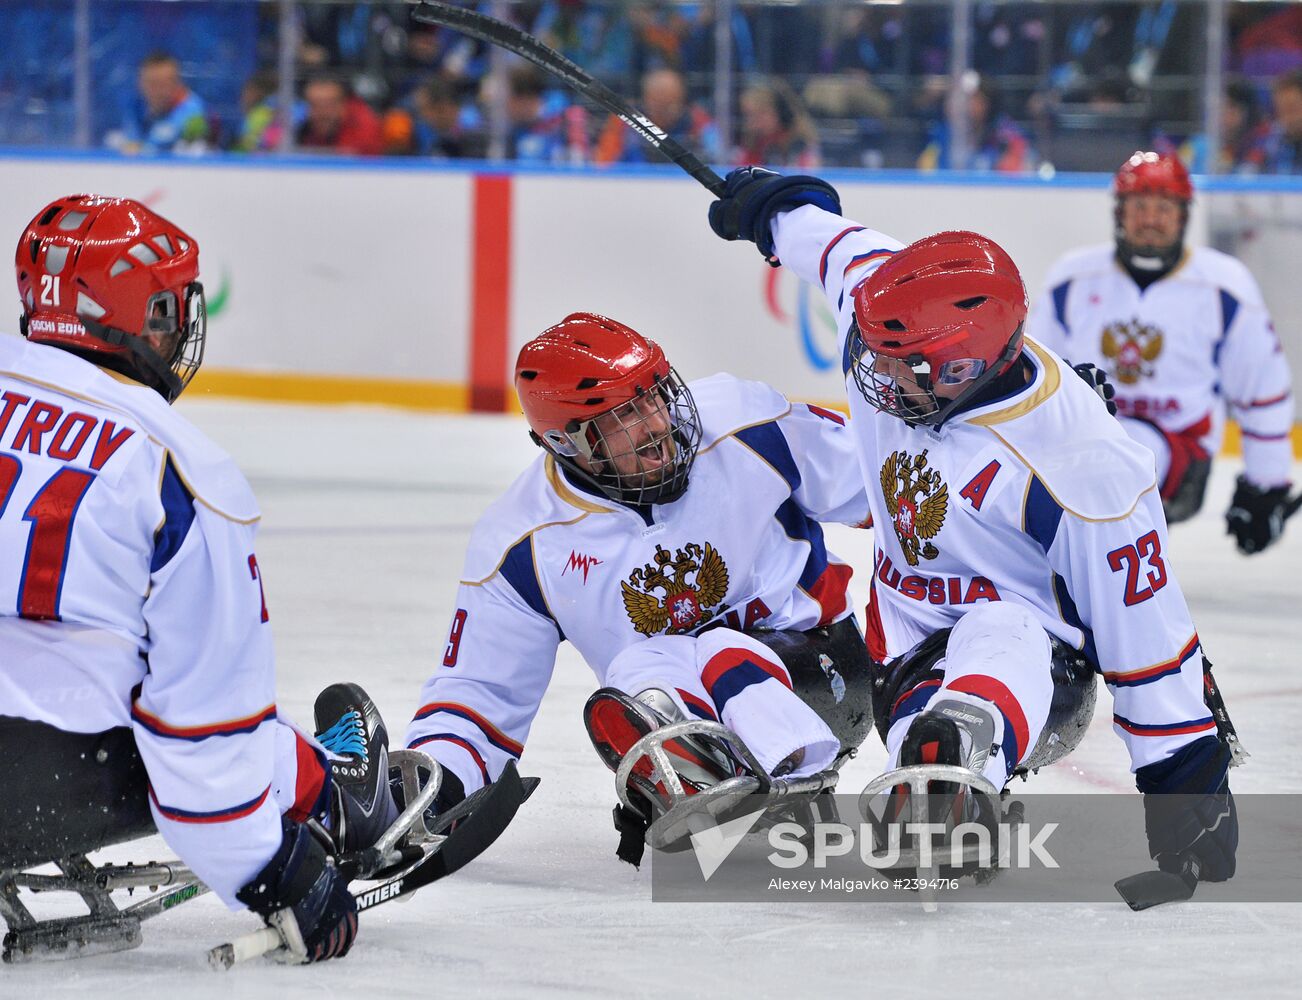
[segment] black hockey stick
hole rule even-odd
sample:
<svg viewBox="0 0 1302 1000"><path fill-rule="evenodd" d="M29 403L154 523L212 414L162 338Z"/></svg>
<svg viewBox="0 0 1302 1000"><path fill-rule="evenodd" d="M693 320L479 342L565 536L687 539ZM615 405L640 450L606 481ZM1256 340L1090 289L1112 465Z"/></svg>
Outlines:
<svg viewBox="0 0 1302 1000"><path fill-rule="evenodd" d="M551 73L585 97L604 107L618 117L634 132L718 197L724 196L724 181L708 166L622 98L573 62L521 29L492 17L445 3L420 0L412 14L416 21L448 27L519 55Z"/></svg>
<svg viewBox="0 0 1302 1000"><path fill-rule="evenodd" d="M1236 730L1229 716L1219 688L1212 673L1212 664L1205 654L1203 660L1204 701L1216 722L1218 734L1228 747L1231 754L1230 766L1240 766L1249 755L1239 740Z"/></svg>
<svg viewBox="0 0 1302 1000"><path fill-rule="evenodd" d="M1187 901L1193 896L1198 880L1198 870L1197 859L1187 854L1182 860L1182 867L1178 873L1162 871L1148 871L1123 878L1114 883L1116 889L1130 908L1135 911L1141 911L1151 907L1171 902Z"/></svg>
<svg viewBox="0 0 1302 1000"><path fill-rule="evenodd" d="M1302 491L1286 502L1283 513L1283 520L1285 522L1295 514L1302 506Z"/></svg>
<svg viewBox="0 0 1302 1000"><path fill-rule="evenodd" d="M1137 911L1170 902L1186 901L1193 896L1198 881L1199 865L1196 857L1187 853L1182 859L1180 872L1148 871L1123 878L1114 884L1119 893L1130 908ZM1218 734L1229 750L1231 767L1241 764L1249 755L1240 742L1213 674L1211 661L1203 655L1204 700L1216 723Z"/></svg>
<svg viewBox="0 0 1302 1000"><path fill-rule="evenodd" d="M540 779L519 777L514 761L510 761L497 781L475 792L440 816L433 833L449 830L445 840L415 866L388 881L354 894L359 913L414 892L459 870L482 853L496 841L537 786ZM280 931L273 927L267 927L211 949L208 954L209 965L216 969L228 969L237 963L275 951L286 944ZM357 859L344 859L339 866L346 872L358 865Z"/></svg>

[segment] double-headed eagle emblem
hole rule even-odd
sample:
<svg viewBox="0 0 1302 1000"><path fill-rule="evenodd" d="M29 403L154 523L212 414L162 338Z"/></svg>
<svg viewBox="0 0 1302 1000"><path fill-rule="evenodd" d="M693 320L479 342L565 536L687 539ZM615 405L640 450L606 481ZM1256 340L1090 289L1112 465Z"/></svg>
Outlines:
<svg viewBox="0 0 1302 1000"><path fill-rule="evenodd" d="M927 467L927 449L912 459L905 451L892 452L881 468L880 480L886 505L905 556L910 566L917 566L920 558L931 560L939 556L939 550L928 540L935 537L941 529L947 512L948 490L939 473Z"/></svg>
<svg viewBox="0 0 1302 1000"><path fill-rule="evenodd" d="M1124 321L1111 324L1104 328L1102 335L1101 350L1112 364L1112 373L1119 382L1130 385L1153 373L1152 363L1160 354L1163 347L1163 334L1157 328L1145 324L1136 319L1128 322Z"/></svg>
<svg viewBox="0 0 1302 1000"><path fill-rule="evenodd" d="M703 546L691 542L673 554L658 544L652 562L634 571L621 587L625 609L636 631L649 637L660 633L678 634L694 629L715 617L727 591L729 580L727 568L720 554L708 542Z"/></svg>

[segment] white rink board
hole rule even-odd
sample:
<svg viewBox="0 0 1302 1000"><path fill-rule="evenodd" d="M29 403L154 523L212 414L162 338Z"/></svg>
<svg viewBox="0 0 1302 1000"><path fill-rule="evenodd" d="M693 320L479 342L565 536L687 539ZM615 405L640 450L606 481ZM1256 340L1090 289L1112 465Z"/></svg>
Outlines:
<svg viewBox="0 0 1302 1000"><path fill-rule="evenodd" d="M215 368L464 382L467 365L469 318L470 175L459 173L357 168L224 165L173 160L123 161L89 158L69 160L0 160L0 247L12 247L33 215L52 199L80 192L118 195L143 201L191 234L201 246L201 271L209 301L227 290L227 305L212 319L205 363ZM0 286L0 326L17 333L18 300L12 276Z"/></svg>
<svg viewBox="0 0 1302 1000"><path fill-rule="evenodd" d="M190 231L200 242L209 297L228 290L227 304L213 319L208 362L213 368L467 383L471 333L472 173L410 164L291 163L0 157L0 240L15 239L30 217L51 198L77 191L114 193L143 199ZM683 374L693 377L721 370L770 381L798 397L834 400L842 395L837 338L821 296L802 292L788 271L774 276L751 246L717 240L705 224L709 195L689 178L674 173L517 173L512 181L509 362L523 341L576 308L607 312L662 342ZM1052 260L1071 247L1111 238L1111 200L1104 185L1005 183L955 184L894 176L890 180L836 179L848 217L906 241L943 229L968 228L987 233L1005 245L1019 263L1034 296ZM1207 196L1195 203L1191 240L1204 239ZM17 316L0 311L0 325L11 326Z"/></svg>

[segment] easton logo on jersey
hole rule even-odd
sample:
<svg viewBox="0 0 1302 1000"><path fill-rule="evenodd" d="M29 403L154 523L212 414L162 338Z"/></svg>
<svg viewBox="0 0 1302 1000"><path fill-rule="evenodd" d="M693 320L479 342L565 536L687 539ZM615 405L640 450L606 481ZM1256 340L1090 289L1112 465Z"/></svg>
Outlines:
<svg viewBox="0 0 1302 1000"><path fill-rule="evenodd" d="M931 541L941 530L947 512L948 490L939 473L927 467L927 449L914 458L903 451L894 452L887 458L880 471L880 479L886 506L907 562L912 566L918 566L920 559L934 560L940 552Z"/></svg>
<svg viewBox="0 0 1302 1000"><path fill-rule="evenodd" d="M621 583L624 606L634 629L647 637L666 631L671 634L687 632L711 620L718 614L729 584L728 572L722 557L707 541L703 547L696 543L689 543L672 555L658 544L653 561L633 571L628 580Z"/></svg>
<svg viewBox="0 0 1302 1000"><path fill-rule="evenodd" d="M1112 373L1118 381L1129 386L1154 373L1151 363L1160 355L1163 345L1163 335L1160 330L1136 319L1109 324L1102 332L1101 348L1104 355L1112 364Z"/></svg>

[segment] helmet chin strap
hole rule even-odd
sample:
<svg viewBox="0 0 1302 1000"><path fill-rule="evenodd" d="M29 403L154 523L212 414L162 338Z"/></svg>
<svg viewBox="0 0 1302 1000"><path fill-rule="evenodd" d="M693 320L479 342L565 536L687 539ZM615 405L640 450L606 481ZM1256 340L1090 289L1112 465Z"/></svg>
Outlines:
<svg viewBox="0 0 1302 1000"><path fill-rule="evenodd" d="M1164 249L1141 247L1130 243L1119 232L1116 239L1117 255L1122 264L1130 270L1158 277L1168 273L1176 267L1184 253L1183 234L1169 247Z"/></svg>

